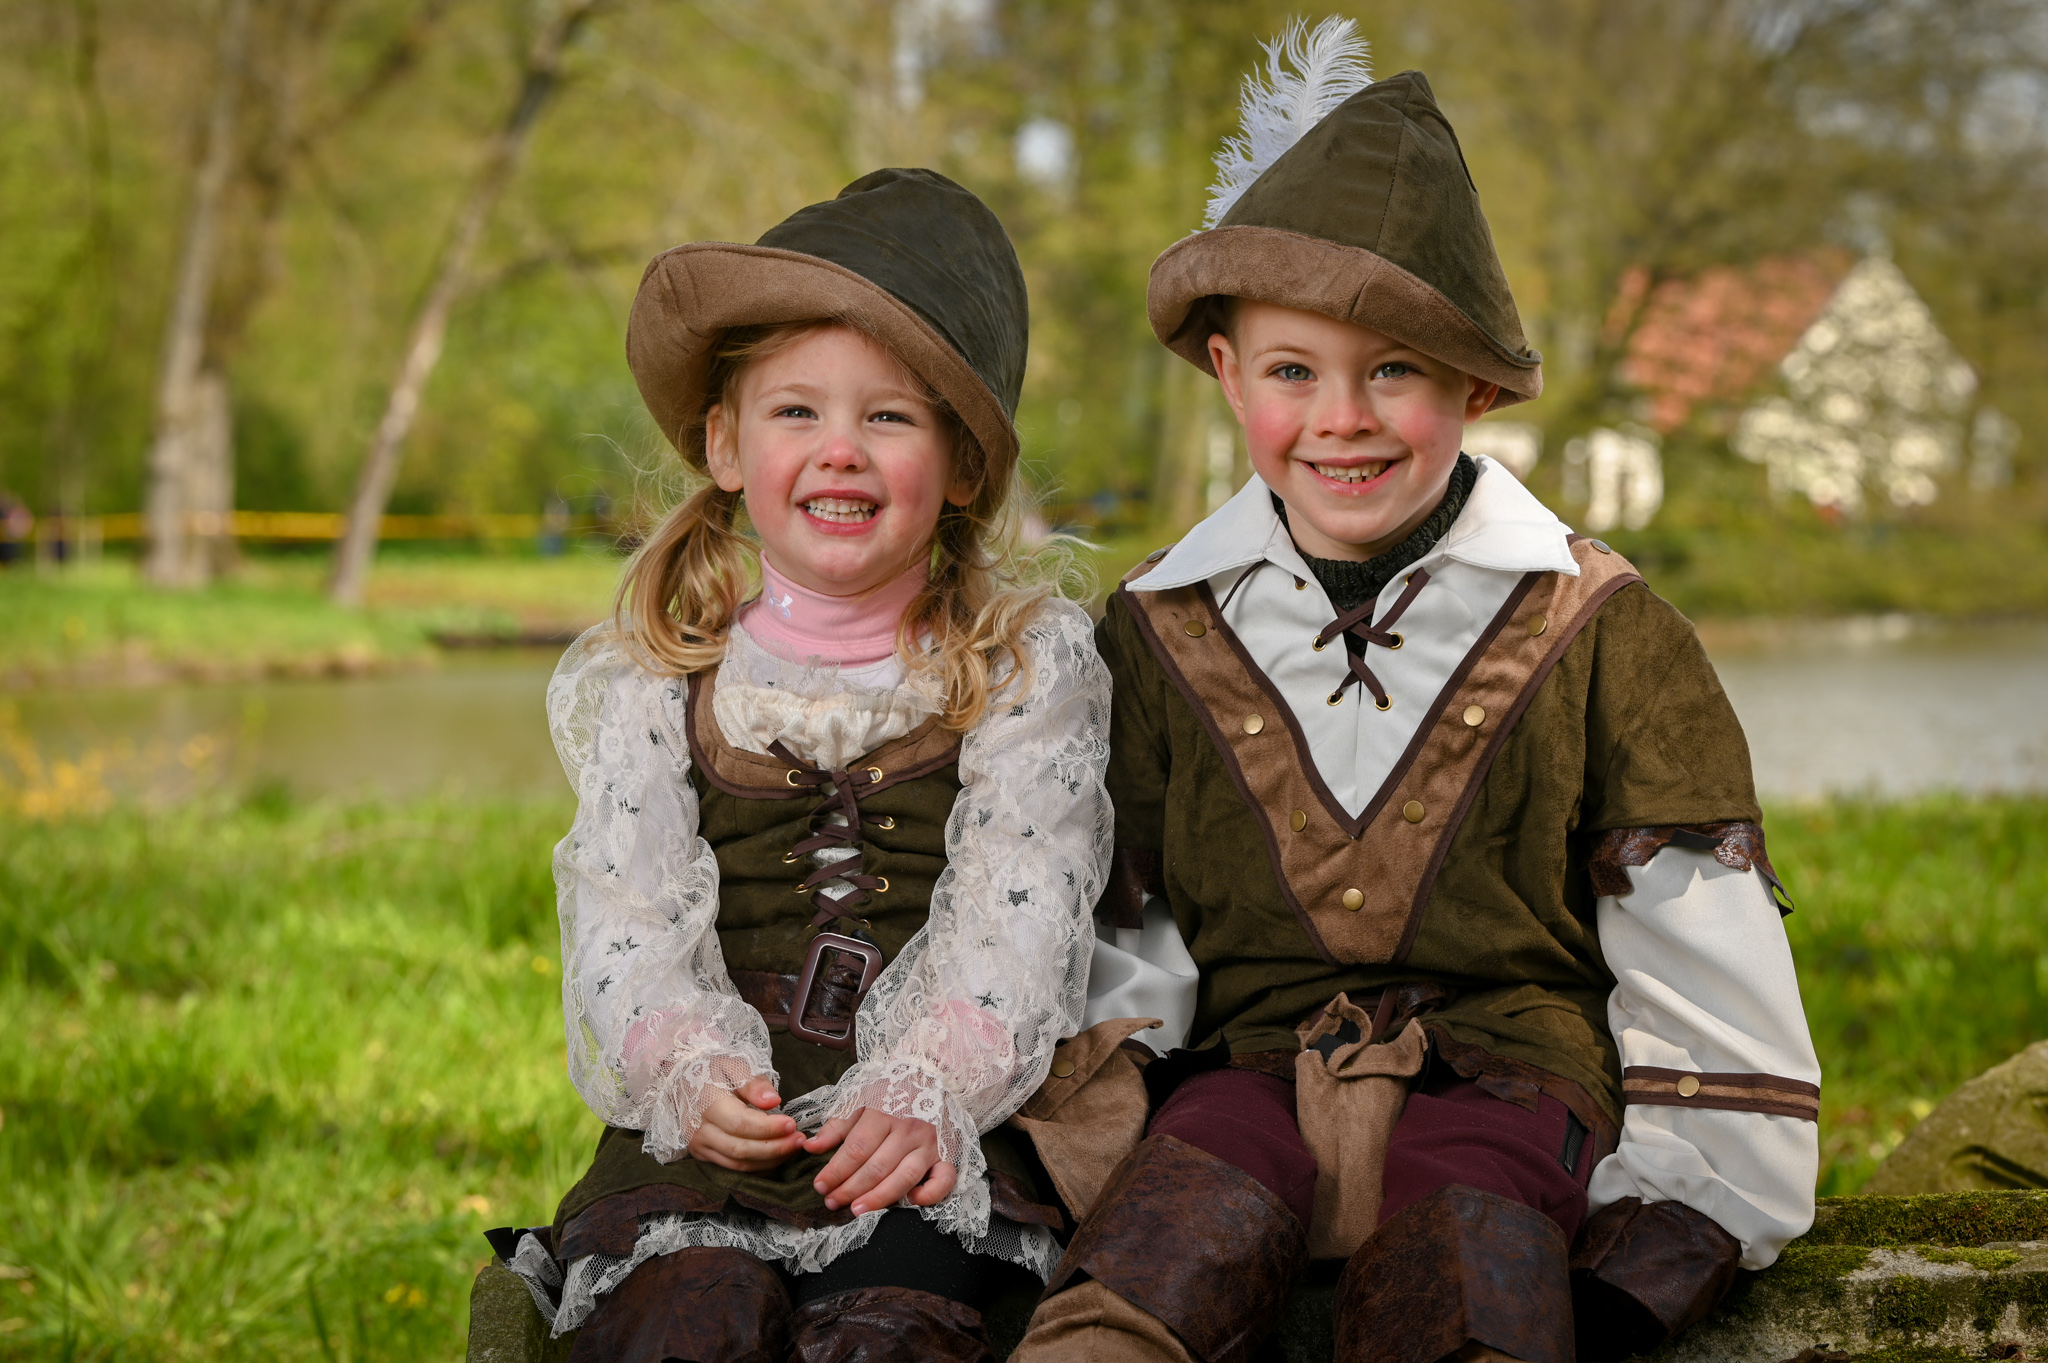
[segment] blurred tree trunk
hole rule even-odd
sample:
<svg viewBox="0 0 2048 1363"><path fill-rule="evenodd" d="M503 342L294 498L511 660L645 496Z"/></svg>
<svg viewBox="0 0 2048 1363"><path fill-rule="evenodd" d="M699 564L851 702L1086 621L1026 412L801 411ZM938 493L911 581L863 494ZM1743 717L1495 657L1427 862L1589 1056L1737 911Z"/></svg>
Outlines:
<svg viewBox="0 0 2048 1363"><path fill-rule="evenodd" d="M516 99L485 153L482 168L460 208L433 273L432 281L410 326L400 365L359 477L333 567L328 595L339 604L357 607L362 601L382 519L396 475L401 448L416 418L425 386L439 360L452 307L465 289L474 253L495 207L514 176L535 123L559 85L565 49L604 0L564 0L529 46Z"/></svg>
<svg viewBox="0 0 2048 1363"><path fill-rule="evenodd" d="M214 90L164 340L156 404L156 432L148 460L146 579L159 585L181 587L201 586L211 576L213 535L206 534L205 517L230 511L231 475L221 476L228 443L224 377L204 365L209 306L219 254L221 209L233 163L236 125L250 0L225 0L220 19Z"/></svg>

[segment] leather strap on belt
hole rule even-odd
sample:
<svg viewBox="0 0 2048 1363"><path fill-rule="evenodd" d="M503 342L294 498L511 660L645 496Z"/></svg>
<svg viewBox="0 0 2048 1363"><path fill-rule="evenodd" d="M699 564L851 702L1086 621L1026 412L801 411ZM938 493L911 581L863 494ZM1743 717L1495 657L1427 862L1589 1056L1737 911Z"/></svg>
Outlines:
<svg viewBox="0 0 2048 1363"><path fill-rule="evenodd" d="M803 974L791 975L759 971L733 970L729 973L743 1000L756 1009L771 1026L781 1025L799 1039L832 1049L851 1049L855 1046L854 1029L858 1010L882 965L881 952L872 943L825 932L813 939Z"/></svg>

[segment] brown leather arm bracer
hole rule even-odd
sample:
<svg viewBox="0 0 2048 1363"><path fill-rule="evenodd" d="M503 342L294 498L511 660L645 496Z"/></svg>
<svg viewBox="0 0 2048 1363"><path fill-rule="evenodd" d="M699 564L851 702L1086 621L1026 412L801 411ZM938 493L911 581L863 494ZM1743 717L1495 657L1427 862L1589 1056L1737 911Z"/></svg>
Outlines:
<svg viewBox="0 0 2048 1363"><path fill-rule="evenodd" d="M1570 1262L1579 1360L1596 1363L1650 1353L1705 1316L1723 1297L1733 1282L1741 1244L1708 1216L1676 1201L1647 1203L1631 1196L1608 1206L1584 1223Z"/></svg>

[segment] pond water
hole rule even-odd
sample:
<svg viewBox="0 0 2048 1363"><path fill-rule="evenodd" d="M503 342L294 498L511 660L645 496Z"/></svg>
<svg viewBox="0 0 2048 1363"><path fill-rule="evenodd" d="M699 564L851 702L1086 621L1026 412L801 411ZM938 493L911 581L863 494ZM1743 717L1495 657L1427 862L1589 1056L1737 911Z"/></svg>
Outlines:
<svg viewBox="0 0 2048 1363"><path fill-rule="evenodd" d="M407 796L435 790L517 795L568 792L547 735L542 701L553 650L453 653L432 670L375 677L120 689L81 689L0 695L0 733L25 738L50 772L60 760L112 791L167 799L207 785L283 783L297 796ZM1766 798L1808 798L1839 790L1897 796L1928 790L2048 790L2048 624L1944 626L1880 619L1797 627L1715 629L1707 635L1711 652L1749 737L1760 790Z"/></svg>

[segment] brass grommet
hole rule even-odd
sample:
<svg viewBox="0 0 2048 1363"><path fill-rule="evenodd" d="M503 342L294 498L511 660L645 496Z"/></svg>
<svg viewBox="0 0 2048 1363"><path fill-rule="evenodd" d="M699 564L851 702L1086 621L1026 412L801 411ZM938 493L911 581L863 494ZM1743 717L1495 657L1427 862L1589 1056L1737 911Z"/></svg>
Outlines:
<svg viewBox="0 0 2048 1363"><path fill-rule="evenodd" d="M1682 1075L1677 1081L1676 1090L1679 1096L1688 1099L1697 1095L1701 1087L1699 1079L1694 1074Z"/></svg>
<svg viewBox="0 0 2048 1363"><path fill-rule="evenodd" d="M1183 627L1184 634L1192 638L1201 638L1207 633L1207 625L1202 620L1188 620Z"/></svg>
<svg viewBox="0 0 2048 1363"><path fill-rule="evenodd" d="M795 864L802 859L800 855L792 851L784 854L782 858L783 865L791 865Z"/></svg>
<svg viewBox="0 0 2048 1363"><path fill-rule="evenodd" d="M796 769L791 769L786 772L785 777L786 784L791 787L796 787L798 784L797 778L800 774Z"/></svg>
<svg viewBox="0 0 2048 1363"><path fill-rule="evenodd" d="M1325 703L1329 706L1334 707L1341 704L1343 699L1343 691L1341 690L1332 693L1327 699Z"/></svg>
<svg viewBox="0 0 2048 1363"><path fill-rule="evenodd" d="M1404 804L1401 811L1405 820L1411 823L1420 823L1427 813L1421 801L1411 799Z"/></svg>
<svg viewBox="0 0 2048 1363"><path fill-rule="evenodd" d="M1391 651L1400 649L1405 641L1403 635L1398 632L1394 632L1391 636L1393 642L1385 647Z"/></svg>
<svg viewBox="0 0 2048 1363"><path fill-rule="evenodd" d="M800 883L793 888L793 892L799 894L813 893L813 887Z"/></svg>
<svg viewBox="0 0 2048 1363"><path fill-rule="evenodd" d="M1527 624L1527 632L1532 637L1542 636L1547 627L1547 618L1540 613L1531 617Z"/></svg>
<svg viewBox="0 0 2048 1363"><path fill-rule="evenodd" d="M1074 1075L1076 1067L1070 1059L1062 1057L1054 1061L1050 1069L1051 1077L1063 1079Z"/></svg>
<svg viewBox="0 0 2048 1363"><path fill-rule="evenodd" d="M1363 908L1364 900L1363 892L1357 888L1349 888L1343 892L1341 901L1344 908L1355 912Z"/></svg>
<svg viewBox="0 0 2048 1363"><path fill-rule="evenodd" d="M1477 704L1467 706L1463 714L1464 723L1469 727L1476 728L1481 726L1486 718L1486 710Z"/></svg>
<svg viewBox="0 0 2048 1363"><path fill-rule="evenodd" d="M866 770L870 777L872 783L878 783L884 779L884 772L878 767L870 766Z"/></svg>
<svg viewBox="0 0 2048 1363"><path fill-rule="evenodd" d="M1290 825L1293 831L1298 833L1304 831L1307 821L1306 812L1297 808L1290 816Z"/></svg>
<svg viewBox="0 0 2048 1363"><path fill-rule="evenodd" d="M1375 700L1375 708L1380 711L1384 712L1391 708L1391 696Z"/></svg>
<svg viewBox="0 0 2048 1363"><path fill-rule="evenodd" d="M884 831L888 831L896 829L896 822L893 816L884 816L874 821L874 827Z"/></svg>
<svg viewBox="0 0 2048 1363"><path fill-rule="evenodd" d="M1261 715L1255 713L1246 716L1242 723L1243 732L1248 735L1258 735L1266 725Z"/></svg>
<svg viewBox="0 0 2048 1363"><path fill-rule="evenodd" d="M1319 636L1312 640L1312 650L1318 652L1323 651L1329 641Z"/></svg>
<svg viewBox="0 0 2048 1363"><path fill-rule="evenodd" d="M890 883L886 876L878 878L878 883L875 889L875 893L883 893L888 891L890 887Z"/></svg>

